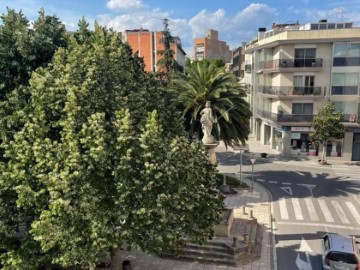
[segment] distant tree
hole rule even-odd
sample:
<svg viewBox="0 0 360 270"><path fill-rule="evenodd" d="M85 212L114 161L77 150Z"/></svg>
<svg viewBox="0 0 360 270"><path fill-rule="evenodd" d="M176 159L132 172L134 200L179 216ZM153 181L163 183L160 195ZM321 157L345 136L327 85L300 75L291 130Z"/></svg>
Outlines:
<svg viewBox="0 0 360 270"><path fill-rule="evenodd" d="M32 73L28 89L31 104L24 125L4 147L9 162L0 164L0 248L4 251L0 258L4 269L36 269L40 266L50 267L50 262L66 266L78 264L87 269L93 268L106 251L111 253L113 270L120 270L119 253L122 247L136 247L151 253L180 250L184 243L184 235L201 243L210 238L223 209L223 203L216 190L216 169L210 163L201 145L188 143L185 139L178 112L165 100L164 90L148 77L141 60L133 55L131 49L121 42L120 34L95 25L95 31L83 39L76 35L69 39L68 47L57 49L50 66L39 68ZM13 215L9 215L8 207L14 208Z"/></svg>
<svg viewBox="0 0 360 270"><path fill-rule="evenodd" d="M249 120L251 116L249 105L244 99L246 95L245 88L237 82L236 78L233 74L226 71L224 67L218 67L216 61L195 61L186 69L185 74L181 73L176 73L169 88L180 109L183 113L186 128L189 133L189 137L192 138L193 134L198 134L199 138L202 136L201 126L199 120L200 116L199 113L204 108L206 101L210 101L217 121L214 125L215 137L219 140L223 140L226 146L245 142L250 131Z"/></svg>
<svg viewBox="0 0 360 270"><path fill-rule="evenodd" d="M168 27L168 20L166 17L163 21L164 29L162 32L162 38L161 43L163 44L164 48L163 50L159 50L158 49L157 54L161 56L161 57L157 63L157 65L159 69L158 74L158 78L162 81L164 85L168 84L171 78L173 71L183 71L183 69L174 58L175 54L175 53L171 48L171 43L174 43L174 38L172 37Z"/></svg>
<svg viewBox="0 0 360 270"><path fill-rule="evenodd" d="M335 113L335 104L328 102L319 110L317 115L315 115L311 125L315 132L310 133L310 138L318 145L323 145L323 150L321 158L321 163L326 163L326 148L328 140L333 139L340 139L344 137L345 131L344 125L341 123L343 120L343 113Z"/></svg>

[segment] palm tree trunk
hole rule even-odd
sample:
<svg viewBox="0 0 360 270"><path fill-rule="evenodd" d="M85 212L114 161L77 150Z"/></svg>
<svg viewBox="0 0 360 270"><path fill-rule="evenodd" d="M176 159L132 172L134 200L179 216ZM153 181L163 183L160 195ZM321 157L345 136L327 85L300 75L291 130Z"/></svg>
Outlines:
<svg viewBox="0 0 360 270"><path fill-rule="evenodd" d="M110 252L111 254L111 269L114 270L120 270L120 266L121 262L119 249L116 249L112 248Z"/></svg>

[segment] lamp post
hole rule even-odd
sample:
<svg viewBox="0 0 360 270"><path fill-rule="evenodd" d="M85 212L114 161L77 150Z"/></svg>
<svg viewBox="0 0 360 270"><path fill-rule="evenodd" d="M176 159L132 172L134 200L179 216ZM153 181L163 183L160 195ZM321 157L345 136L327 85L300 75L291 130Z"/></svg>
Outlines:
<svg viewBox="0 0 360 270"><path fill-rule="evenodd" d="M254 154L253 153L250 157L250 159L252 166L252 177L251 186L251 190L253 191L254 175L254 167L256 160L256 158Z"/></svg>

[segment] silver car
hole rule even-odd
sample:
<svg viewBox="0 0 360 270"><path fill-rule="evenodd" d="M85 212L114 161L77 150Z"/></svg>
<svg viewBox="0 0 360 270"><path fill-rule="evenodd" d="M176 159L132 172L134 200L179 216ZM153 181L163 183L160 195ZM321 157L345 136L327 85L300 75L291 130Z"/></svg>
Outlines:
<svg viewBox="0 0 360 270"><path fill-rule="evenodd" d="M353 236L348 236L330 233L324 235L322 239L322 262L324 270L360 270L360 255L356 240Z"/></svg>

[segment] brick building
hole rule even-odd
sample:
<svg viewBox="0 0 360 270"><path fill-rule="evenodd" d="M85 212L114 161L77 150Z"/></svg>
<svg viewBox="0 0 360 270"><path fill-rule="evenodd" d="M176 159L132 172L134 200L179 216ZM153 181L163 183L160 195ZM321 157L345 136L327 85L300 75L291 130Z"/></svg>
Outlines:
<svg viewBox="0 0 360 270"><path fill-rule="evenodd" d="M157 63L161 57L157 52L164 49L164 47L161 41L163 36L162 32L151 32L145 29L135 29L133 30L127 30L124 32L122 34L123 41L128 42L132 49L134 53L138 52L139 56L143 57L145 65L145 71L153 72L158 70ZM184 51L181 46L181 41L179 37L174 37L174 43L171 43L171 49L175 52L174 57L177 62L182 66L184 66L186 53Z"/></svg>

